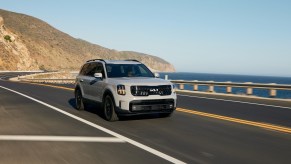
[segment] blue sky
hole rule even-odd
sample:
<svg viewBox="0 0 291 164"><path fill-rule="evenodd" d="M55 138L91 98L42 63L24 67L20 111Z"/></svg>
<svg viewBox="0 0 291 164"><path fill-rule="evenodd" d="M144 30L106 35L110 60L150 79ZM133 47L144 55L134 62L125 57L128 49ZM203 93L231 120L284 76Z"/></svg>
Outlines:
<svg viewBox="0 0 291 164"><path fill-rule="evenodd" d="M287 0L198 0L107 0L100 1L96 0L87 1L67 0L58 1L54 0L47 1L31 0L27 1L13 0L0 0L0 8L33 16L42 19L58 29L71 35L111 49L136 51L158 56L172 63L176 68L180 72L215 73L261 75L291 76L291 1Z"/></svg>

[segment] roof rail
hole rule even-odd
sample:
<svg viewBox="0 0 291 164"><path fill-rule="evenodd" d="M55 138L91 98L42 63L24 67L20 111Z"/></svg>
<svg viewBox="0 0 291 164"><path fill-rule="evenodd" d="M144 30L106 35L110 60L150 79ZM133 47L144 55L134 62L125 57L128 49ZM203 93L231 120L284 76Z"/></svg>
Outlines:
<svg viewBox="0 0 291 164"><path fill-rule="evenodd" d="M102 61L106 63L107 62L103 59L91 59L85 62L97 61L96 60Z"/></svg>
<svg viewBox="0 0 291 164"><path fill-rule="evenodd" d="M141 63L141 62L135 59L128 59L124 61L133 61Z"/></svg>

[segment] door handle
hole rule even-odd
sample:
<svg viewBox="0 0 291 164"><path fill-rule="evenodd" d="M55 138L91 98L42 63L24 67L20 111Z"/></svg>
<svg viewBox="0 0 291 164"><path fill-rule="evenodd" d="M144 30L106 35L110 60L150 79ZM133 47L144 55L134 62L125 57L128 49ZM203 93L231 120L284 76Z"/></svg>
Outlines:
<svg viewBox="0 0 291 164"><path fill-rule="evenodd" d="M85 80L81 79L80 78L80 82L83 82Z"/></svg>

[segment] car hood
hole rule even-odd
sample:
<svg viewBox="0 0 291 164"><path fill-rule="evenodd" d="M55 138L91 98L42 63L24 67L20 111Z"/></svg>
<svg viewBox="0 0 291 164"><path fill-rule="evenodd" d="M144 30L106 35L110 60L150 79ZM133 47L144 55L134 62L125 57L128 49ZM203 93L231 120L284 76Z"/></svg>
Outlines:
<svg viewBox="0 0 291 164"><path fill-rule="evenodd" d="M169 81L163 79L157 78L140 77L128 78L129 77L124 77L122 78L108 78L108 81L109 83L118 85L119 84L131 86L132 85L144 85L148 86L155 85L169 85L173 84Z"/></svg>

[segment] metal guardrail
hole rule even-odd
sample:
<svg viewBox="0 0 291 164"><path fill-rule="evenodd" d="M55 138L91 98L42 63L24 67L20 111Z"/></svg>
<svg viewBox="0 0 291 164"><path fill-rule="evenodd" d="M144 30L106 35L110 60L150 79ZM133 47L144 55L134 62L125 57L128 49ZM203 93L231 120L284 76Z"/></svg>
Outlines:
<svg viewBox="0 0 291 164"><path fill-rule="evenodd" d="M75 83L75 80L77 79L46 79L42 78L44 79L37 78L39 79L33 78L18 78L18 80L27 82L31 82L44 83L52 83L67 84L71 84Z"/></svg>
<svg viewBox="0 0 291 164"><path fill-rule="evenodd" d="M179 89L182 90L184 90L184 86L185 84L189 85L193 85L193 89L194 91L198 91L198 86L208 86L208 92L214 92L214 86L222 86L226 87L226 93L230 94L231 92L232 94L232 88L246 88L246 94L248 95L252 95L253 93L253 88L264 89L270 90L269 91L269 96L272 97L276 97L277 93L277 90L291 90L291 85L278 84L274 83L267 84L259 83L254 83L250 82L242 83L228 82L224 82L204 81L195 81L175 80L171 80L171 82L172 82L179 85Z"/></svg>
<svg viewBox="0 0 291 164"><path fill-rule="evenodd" d="M173 84L178 84L180 90L184 90L184 85L192 85L193 87L193 91L198 91L198 87L201 86L208 86L208 92L213 93L214 93L214 88L215 86L219 86L226 87L226 91L227 95L232 93L232 88L246 88L246 95L251 95L253 94L253 90L254 88L261 89L265 89L269 90L269 96L272 97L276 97L277 95L277 90L291 90L291 85L287 85L272 83L268 84L258 83L246 82L246 83L226 82L203 81L199 81L195 80L195 81L175 80L170 80ZM52 83L67 84L71 84L75 83L75 79L48 79L22 78L17 78L21 81L33 82L44 83Z"/></svg>

